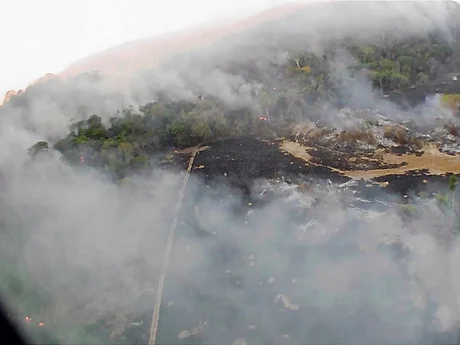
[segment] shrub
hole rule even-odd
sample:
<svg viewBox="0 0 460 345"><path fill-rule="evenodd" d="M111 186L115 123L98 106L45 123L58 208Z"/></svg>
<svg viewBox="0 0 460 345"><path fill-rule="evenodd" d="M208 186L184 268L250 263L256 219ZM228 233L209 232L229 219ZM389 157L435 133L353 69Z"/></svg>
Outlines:
<svg viewBox="0 0 460 345"><path fill-rule="evenodd" d="M416 206L415 206L412 204L402 204L401 206L400 204L400 209L404 215L409 216L414 216L417 211Z"/></svg>
<svg viewBox="0 0 460 345"><path fill-rule="evenodd" d="M48 150L49 146L47 142L43 141L39 141L31 147L28 151L29 155L34 156L41 152Z"/></svg>
<svg viewBox="0 0 460 345"><path fill-rule="evenodd" d="M405 145L409 144L410 140L409 139L406 130L398 126L385 126L384 129L384 137L391 140L400 145Z"/></svg>
<svg viewBox="0 0 460 345"><path fill-rule="evenodd" d="M452 135L456 137L460 137L460 133L457 126L455 124L449 123L451 124L446 125L446 130Z"/></svg>
<svg viewBox="0 0 460 345"><path fill-rule="evenodd" d="M350 130L345 130L340 133L337 138L340 142L346 142L359 141L364 142L370 144L374 144L376 141L374 134L370 131L363 129L354 129Z"/></svg>

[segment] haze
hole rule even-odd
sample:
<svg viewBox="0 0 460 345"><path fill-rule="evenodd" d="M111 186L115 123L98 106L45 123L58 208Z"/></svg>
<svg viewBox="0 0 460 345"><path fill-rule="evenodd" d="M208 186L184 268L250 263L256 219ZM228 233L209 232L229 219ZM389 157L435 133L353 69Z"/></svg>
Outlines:
<svg viewBox="0 0 460 345"><path fill-rule="evenodd" d="M159 35L193 26L250 15L268 7L287 2L286 0L254 0L250 1L236 0L231 1L227 0L216 1L204 0L187 1L183 0L170 1L160 0L151 1L143 0L103 0L93 1L87 0L68 2L53 0L34 1L30 0L4 2L0 16L0 30L2 34L2 54L0 58L0 95L4 95L8 90L24 88L32 81L48 73L56 73L61 71L74 61L121 43L131 40Z"/></svg>
<svg viewBox="0 0 460 345"><path fill-rule="evenodd" d="M152 68L139 63L158 57L158 50L130 54L138 71L123 83L114 77L89 75L71 79L58 78L31 88L0 107L0 182L2 189L0 200L0 252L6 290L5 298L24 327L43 325L61 344L89 344L81 338L92 333L87 325L110 324L110 338L118 344L125 343L190 343L192 333L206 323L203 338L207 344L302 343L325 344L454 343L460 321L460 281L456 272L460 259L460 238L451 241L451 220L435 198L419 197L415 190L400 195L379 184L348 180L310 160L295 159L297 153L306 156L306 149L283 151L297 146L298 138L310 136L311 130L295 130L279 149L276 138L291 134L274 120L266 127L256 117L261 113L307 127L319 118L334 135L317 134L322 140L314 144L336 153L341 133L371 132L376 143L356 147L364 158L381 143L392 149L393 142L384 136L384 124L399 126L395 119L415 119L445 143L449 133L439 118L440 103L424 104L399 116L400 109L373 89L368 78L351 78L348 67L357 63L344 51L321 58L329 41L353 37L361 42L373 42L389 30L410 38L435 29L446 33L450 9L437 3L401 2L393 6L377 3L325 6L296 12L293 16L230 35L205 47L199 35L197 49L187 47ZM157 2L153 6L139 0L114 4L101 0L96 7L86 0L80 6L47 2L27 6L7 5L8 18L4 50L12 57L1 66L5 89L20 87L48 72L58 72L82 58L125 41L162 34L166 32L263 10L284 1L228 2ZM328 60L335 93L316 102L303 99L315 92L300 93L294 79L277 77L297 53L314 52L320 61ZM247 136L212 142L190 161L190 176L176 173L184 168L169 161L176 156L162 137L187 137L208 127L220 137L254 132L250 127L268 128L267 143ZM118 173L138 147L146 147L154 169L127 176ZM42 140L56 147L28 156L30 146ZM84 125L69 136L70 127L94 114L90 133ZM428 184L435 192L455 196L431 176ZM157 305L163 309L157 338L153 319ZM116 124L125 109L132 115L141 110L145 116L126 116L122 126ZM120 75L116 59L101 59L104 68L111 64ZM245 126L241 132L226 131L236 113L235 127ZM90 166L92 157L102 157L103 168ZM320 150L321 160L342 160ZM245 194L230 183L244 181ZM39 290L39 298L16 285ZM102 122L113 125L109 134L99 126ZM450 147L460 148L460 134L457 140ZM392 178L387 186L403 184ZM442 331L442 340L429 342ZM304 83L319 90L317 82ZM16 284L16 276L28 278ZM155 120L143 126L142 119Z"/></svg>

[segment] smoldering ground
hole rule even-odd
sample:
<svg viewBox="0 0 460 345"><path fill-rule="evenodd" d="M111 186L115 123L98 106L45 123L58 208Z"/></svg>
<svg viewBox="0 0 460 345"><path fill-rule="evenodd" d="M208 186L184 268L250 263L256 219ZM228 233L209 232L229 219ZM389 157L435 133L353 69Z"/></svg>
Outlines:
<svg viewBox="0 0 460 345"><path fill-rule="evenodd" d="M285 188L284 195L255 210L249 208L242 217L228 215L228 209L235 206L229 191L221 193L211 190L212 200L194 200L194 206L201 215L198 227L216 238L214 245L209 238L201 238L195 243L184 243L190 252L206 252L215 259L199 267L199 273L188 271L191 287L170 283L172 305L165 314L172 314L165 325L171 337L179 332L173 321L176 314L189 315L187 321L177 318L185 330L192 330L201 321L208 320L201 341L208 343L229 343L239 338L251 343L391 343L396 342L421 343L441 329L446 330L456 324L455 317L444 307L456 305L456 297L447 290L455 291L455 284L447 271L440 273L441 261L449 262L457 249L445 250L439 245L437 237L442 231L442 219L429 202L422 210L431 210L423 220L430 220L430 226L404 221L393 208L383 212L370 210L360 213L338 200L338 190L323 191L327 196L324 203L309 208L317 194L313 191L305 195L283 184L276 187L269 183L254 189L255 196L274 188L280 193ZM422 258L429 252L436 258L432 264L425 263ZM177 262L190 260L176 257ZM433 226L434 218L441 222ZM194 231L185 224L186 231ZM224 204L216 210L215 204ZM173 293L177 288L183 293ZM447 275L435 278L436 274ZM424 284L433 278L432 283Z"/></svg>
<svg viewBox="0 0 460 345"><path fill-rule="evenodd" d="M438 333L450 334L438 341L454 340L459 314L457 306L459 285L455 273L459 250L456 239L446 246L442 236L449 230L445 217L433 201L425 200L418 205L420 218L406 219L395 204L389 204L385 210L356 209L337 187L307 181L311 186L308 192L303 192L295 185L265 180L255 181L249 201L242 193L223 184L215 186L193 177L189 181L180 214L164 292L158 343L232 343L238 339L250 343L413 343L436 342ZM14 175L2 170L5 181L1 199L3 224L2 255L6 255L21 273L39 287L50 301L36 310L31 301L29 318L42 322L65 342L69 336L63 329L103 320L117 342L126 330L146 332L134 326L140 320L147 326L151 315L157 280L170 223L173 217L181 175L164 172L146 178L134 178L128 186L115 186L97 172L68 166L55 156L43 155L15 170ZM14 309L21 304L14 294L5 297ZM378 194L374 199L385 199Z"/></svg>

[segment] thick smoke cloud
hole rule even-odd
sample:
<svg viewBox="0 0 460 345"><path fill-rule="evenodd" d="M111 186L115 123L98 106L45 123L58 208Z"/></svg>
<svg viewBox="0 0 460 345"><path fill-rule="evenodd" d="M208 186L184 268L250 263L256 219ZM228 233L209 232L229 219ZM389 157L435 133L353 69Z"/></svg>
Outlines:
<svg viewBox="0 0 460 345"><path fill-rule="evenodd" d="M449 28L456 20L452 16L451 3L441 2L312 2L306 1L303 7L288 15L282 15L252 28L244 29L223 30L222 39L210 39L207 33L190 38L198 42L184 53L175 51L166 55L161 42L143 40L139 44L155 46L163 59L146 58L135 44L118 47L117 51L124 49L125 60L115 59L111 61L110 54L95 65L88 64L91 68L101 71L102 75L53 80L30 87L24 96L27 107L13 107L30 126L44 134L63 134L69 122L96 113L103 117L113 116L115 111L123 106L144 104L157 98L159 92L175 99L195 99L201 94L213 95L233 105L251 104L250 91L260 89L262 85L282 87L284 81L279 79L273 66L283 64L293 51L309 51L319 54L323 53L326 45L332 40L348 37L374 43L393 36L402 38L414 35L422 36L436 28L449 38ZM343 90L352 94L351 103L360 103L364 107L370 107L377 102L388 109L390 114L396 111L388 102L381 102L374 94L369 85L369 81L352 79L343 85ZM334 65L339 66L338 72L341 76L354 61L348 56L339 53ZM251 75L241 74L241 70L247 70L248 64L258 77L257 81ZM130 75L124 73L124 65L129 66ZM180 36L171 38L177 46ZM220 27L212 27L208 30L219 32ZM184 44L188 45L188 37L184 35Z"/></svg>
<svg viewBox="0 0 460 345"><path fill-rule="evenodd" d="M259 75L263 75L267 84L283 83L272 75L271 65L284 63L290 49L323 51L323 42L339 37L354 36L373 41L388 29L407 36L437 27L447 31L449 12L443 3L362 3L358 14L345 3L334 6L318 5L298 12L293 20L269 23L252 32L243 32L202 50L174 58L117 84L115 75L93 81L88 75L72 81L55 80L33 86L22 96L1 108L0 149L1 212L6 231L0 248L16 259L18 267L53 298L53 307L43 312L50 326L98 320L107 314L115 316L113 335L130 328L139 315L151 314L169 226L174 218L178 191L183 178L181 173L160 171L141 177L133 177L123 185L115 185L99 172L68 166L57 153L42 154L32 161L27 155L27 148L36 141L65 135L70 123L96 113L106 119L125 105L140 105L154 99L160 90L177 99L193 99L202 93L216 96L233 105L251 104L250 90L260 88L261 83L241 74L228 72L230 67L251 62ZM408 221L391 201L383 211L370 207L362 211L349 203L355 199L339 189L311 180L308 194L281 182L255 181L252 191L254 199L273 194L261 207L249 207L241 194L226 185L210 186L198 178L191 178L189 183L176 237L167 280L167 290L165 308L185 317L165 326L164 336L178 337L183 330L194 326L185 316L196 314L205 321L206 343L213 344L235 340L251 329L261 339L275 343L422 343L438 332L452 332L459 321L459 281L454 271L460 255L459 243L444 244L449 227L435 202L419 200L420 218ZM395 110L394 106L375 95L366 81L352 80L345 87L352 90L352 101L364 108L382 108L391 115ZM431 104L401 115L425 114L430 121ZM25 238L20 247L12 242L16 232ZM334 114L334 106L326 104L324 113ZM348 56L339 56L345 67L350 63ZM5 296L14 308L14 296ZM331 115L329 121L335 123L339 117ZM212 328L227 323L227 328Z"/></svg>
<svg viewBox="0 0 460 345"><path fill-rule="evenodd" d="M181 331L191 328L195 319L200 318L208 323L206 343L218 343L224 339L228 341L251 328L261 339L285 341L288 334L289 342L340 343L419 343L437 331L451 331L458 321L458 283L455 272L459 250L457 242L445 247L442 232L449 227L438 207L428 200L419 204L421 218L407 222L392 204L384 211L374 209L360 210L351 206L346 196L336 187L314 186L307 195L294 186L274 181L256 181L252 193L255 200L271 193L277 195L260 207L246 208L240 193L224 185L210 187L198 179L190 179L177 232L167 279L164 306L170 312L189 316L164 326L171 342ZM115 327L128 327L138 316L151 312L168 229L173 217L181 176L171 173L158 173L146 178L136 178L125 186L116 186L98 173L68 167L56 156L42 156L11 173L3 170L2 219L8 225L27 239L20 250L2 240L2 251L12 249L19 265L43 289L52 294L54 308L45 312L47 325L57 327L58 321L72 324L97 320L106 315L116 315ZM229 320L228 329L222 329L224 315Z"/></svg>

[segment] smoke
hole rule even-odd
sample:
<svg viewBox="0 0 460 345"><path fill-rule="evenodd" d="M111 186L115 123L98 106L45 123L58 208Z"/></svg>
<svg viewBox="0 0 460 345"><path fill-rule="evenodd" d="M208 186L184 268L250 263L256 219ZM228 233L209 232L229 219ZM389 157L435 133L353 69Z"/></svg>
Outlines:
<svg viewBox="0 0 460 345"><path fill-rule="evenodd" d="M276 11L267 11L259 17L243 22L197 30L193 35L178 33L165 41L158 38L128 44L82 63L81 70L85 71L85 65L99 73L73 77L66 71L59 77L30 86L26 93L4 106L13 117L27 123L28 127L43 135L63 136L69 124L96 113L105 119L115 115L116 110L129 105L136 107L156 99L160 93L174 99L196 100L200 94L214 96L233 106L249 105L256 108L258 101L251 98L251 91L259 91L263 86L290 89L280 74L280 65L285 64L291 53L308 51L321 56L330 43L350 37L357 41L378 43L413 36L422 37L435 29L449 38L451 34L453 2L315 2L307 1L296 6L281 7ZM390 102L381 99L381 95L374 94L367 77L351 78L348 68L356 62L349 55L340 51L329 64L335 67L332 76L341 81L338 94L342 94L350 106L364 108L382 108L388 116L398 117L401 112ZM423 111L418 110L405 115L410 118ZM328 107L320 114L325 117L331 111ZM334 116L331 121L339 120Z"/></svg>
<svg viewBox="0 0 460 345"><path fill-rule="evenodd" d="M359 214L355 215L352 208L339 200L340 193L336 189L317 191L303 196L282 183L275 187L270 183L265 183L252 191L256 195L269 188L278 190L278 197L259 209L249 211L240 218L228 215L232 202L224 197L229 193L225 190L211 200L206 196L193 201L194 206L208 215L200 218L200 229L214 234L215 240L199 239L190 244L192 253L205 253L214 259L197 265L196 271L188 272L189 284L200 292L174 302L172 315L190 310L199 320L208 320L210 330L206 330L205 343L230 342L238 337L247 338L252 333L256 334L254 342L265 341L295 343L305 342L320 343L421 343L435 329L446 331L456 323L456 311L452 311L457 302L453 277L448 263L455 254L440 245L437 236L443 227L426 225L427 220L439 219L430 204L421 206L421 212L427 212L418 223L405 222L392 207L381 213L371 210L366 212L368 219ZM309 198L325 192L326 202L307 208ZM433 324L430 318L430 298L437 303L435 312L440 314ZM194 261L193 254L175 258L180 263ZM211 327L221 322L237 333L228 334L226 329ZM296 207L303 212L294 216ZM184 329L192 327L189 320ZM210 270L212 280L206 280ZM394 249L393 244L405 249ZM171 296L183 296L173 292Z"/></svg>
<svg viewBox="0 0 460 345"><path fill-rule="evenodd" d="M58 138L66 134L69 124L95 113L107 120L118 109L131 105L137 106L156 99L161 91L174 99L194 99L201 94L214 96L233 106L252 104L251 91L266 85L283 87L284 81L274 74L274 67L285 62L291 50L324 53L324 42L350 36L374 42L383 33L394 31L399 37L423 34L435 28L448 32L449 11L444 3L361 2L357 4L320 4L297 11L289 20L275 20L252 30L236 33L212 45L174 56L146 70L142 69L128 80L115 75L98 76L87 75L73 80L57 79L34 85L1 108L0 162L2 238L0 242L2 254L50 300L45 309L32 303L28 307L34 323L36 314L55 337L68 341L67 327L104 320L114 339L129 331L145 334L149 324L169 228L175 217L179 218L166 284L158 343L187 342L192 332L205 343L316 343L320 344L371 343L415 343L453 341L460 314L458 307L460 282L455 274L460 252L458 241L445 244L449 229L445 216L434 201L413 197L418 217L408 219L398 207L399 197L389 200L382 211L375 202L363 209L351 205L358 199L336 186L324 185L323 181L307 179L308 193L296 185L273 180L254 181L250 197L224 183L212 184L195 175L189 180L181 212L177 216L175 209L183 174L176 171L154 171L145 176L133 176L122 185L115 184L100 172L68 165L58 153L46 153L31 160L26 151L37 140ZM420 108L403 111L373 92L367 80L351 79L346 67L353 63L349 56L338 54L336 75L344 78L343 89L350 92L350 106L381 110L394 118L404 119L418 117L429 121L439 115L437 104L428 102ZM321 118L340 126L336 105L325 104ZM5 296L13 310L22 303L18 295ZM388 199L383 192L376 192L372 199ZM452 338L436 339L439 331ZM249 63L253 70L246 73L242 66Z"/></svg>
<svg viewBox="0 0 460 345"><path fill-rule="evenodd" d="M438 332L452 331L458 322L458 283L455 273L459 250L458 242L443 245L444 229L449 229L445 219L433 201L414 198L420 217L406 220L392 201L382 211L372 206L363 211L353 207L352 202L338 187L327 187L309 178L310 189L308 193L300 191L298 186L275 180L256 180L250 194L252 203L248 204L244 196L224 183L215 187L196 177L189 180L178 223L164 295L162 319L170 320L160 326L159 343L178 341L181 331L194 329L200 321L206 323L202 331L205 343L228 343L242 337L249 343L266 341L294 343L304 342L323 343L420 343ZM52 303L42 312L33 311L51 330L64 339L70 335L57 331L63 325L74 326L113 317L111 333L125 331L141 318L147 324L151 315L157 281L169 227L173 218L181 176L171 172L157 172L145 177L136 177L121 186L115 185L100 173L68 166L55 154L39 156L13 171L2 170L3 185L1 203L4 226L8 230L2 243L2 252L14 257L19 268L52 299ZM13 307L19 302L14 296L6 296Z"/></svg>

